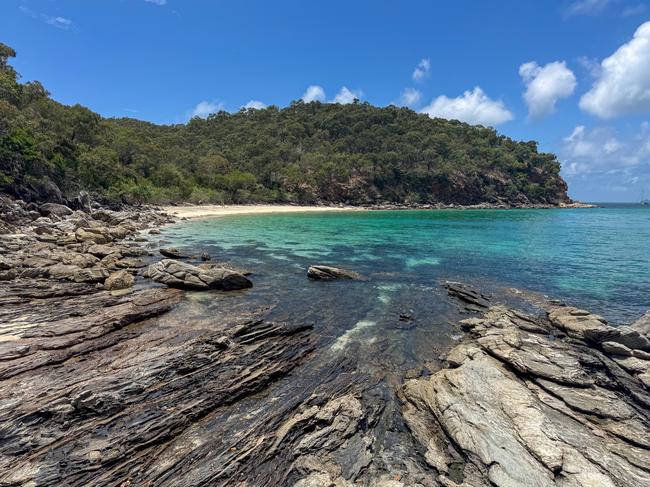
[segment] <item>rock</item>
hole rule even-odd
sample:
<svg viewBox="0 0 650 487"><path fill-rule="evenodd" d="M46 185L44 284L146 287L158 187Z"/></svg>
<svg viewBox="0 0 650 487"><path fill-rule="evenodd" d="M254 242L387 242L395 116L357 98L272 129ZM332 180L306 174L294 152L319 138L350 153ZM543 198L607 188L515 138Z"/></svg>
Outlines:
<svg viewBox="0 0 650 487"><path fill-rule="evenodd" d="M465 284L451 281L447 281L443 284L449 295L457 299L462 303L464 308L469 311L481 311L487 309L490 304L488 298L470 286Z"/></svg>
<svg viewBox="0 0 650 487"><path fill-rule="evenodd" d="M39 206L39 212L44 216L48 217L53 214L60 217L71 215L73 212L73 210L66 206L61 204L53 203L45 203Z"/></svg>
<svg viewBox="0 0 650 487"><path fill-rule="evenodd" d="M78 228L75 233L76 239L80 242L93 242L97 244L104 244L109 243L110 239L104 235L94 230L90 230Z"/></svg>
<svg viewBox="0 0 650 487"><path fill-rule="evenodd" d="M172 247L168 247L170 248L163 248L159 249L160 254L166 257L174 259L186 259L190 257L186 255L177 249Z"/></svg>
<svg viewBox="0 0 650 487"><path fill-rule="evenodd" d="M632 356L633 351L624 345L616 342L602 342L601 345L603 351L611 355Z"/></svg>
<svg viewBox="0 0 650 487"><path fill-rule="evenodd" d="M243 289L252 287L252 282L242 274L223 268L218 267L207 269L203 269L190 264L170 259L163 259L163 260L150 266L145 272L145 276L150 278L155 281L173 287L185 289L208 289L233 290Z"/></svg>
<svg viewBox="0 0 650 487"><path fill-rule="evenodd" d="M15 264L8 259L4 257L0 256L0 270L8 270L13 268Z"/></svg>
<svg viewBox="0 0 650 487"><path fill-rule="evenodd" d="M110 255L115 254L121 256L120 248L111 245L99 244L95 244L88 247L87 252L99 258L103 258Z"/></svg>
<svg viewBox="0 0 650 487"><path fill-rule="evenodd" d="M121 270L110 274L108 278L107 277L104 284L105 289L110 290L119 290L129 288L133 286L135 282L135 278L131 274L124 270Z"/></svg>
<svg viewBox="0 0 650 487"><path fill-rule="evenodd" d="M307 274L309 278L316 280L331 280L340 279L359 280L363 279L361 275L355 272L335 267L323 265L313 265L308 268Z"/></svg>
<svg viewBox="0 0 650 487"><path fill-rule="evenodd" d="M646 336L646 337L650 337L650 311L648 311L639 319L632 324L631 328Z"/></svg>
<svg viewBox="0 0 650 487"><path fill-rule="evenodd" d="M591 345L595 333L609 335L611 328L588 313L554 313L552 317L574 336L589 336L582 343L575 338L560 339L549 336L546 323L502 307L491 307L483 317L472 322L470 339L458 345L447 356L450 369L443 369L429 377L409 380L404 385L404 418L423 449L426 462L440 474L437 480L444 486L583 486L650 485L647 408L648 393L634 384L634 380ZM615 360L628 370L642 373L638 380L645 383L648 367L638 359L628 357Z"/></svg>
<svg viewBox="0 0 650 487"><path fill-rule="evenodd" d="M48 268L49 276L56 279L64 279L76 282L82 282L91 283L102 282L109 276L109 272L104 268L97 267L91 268L81 268L75 265L57 264Z"/></svg>
<svg viewBox="0 0 650 487"><path fill-rule="evenodd" d="M75 207L80 210L89 214L92 210L92 201L90 195L85 191L81 191L75 199Z"/></svg>
<svg viewBox="0 0 650 487"><path fill-rule="evenodd" d="M560 307L551 308L548 313L549 320L555 326L565 332L570 336L575 338L597 343L608 340L615 334L613 328L608 326L603 318L597 315L573 307L564 306Z"/></svg>
<svg viewBox="0 0 650 487"><path fill-rule="evenodd" d="M207 252L203 252L200 257L202 261L209 261L211 260L211 256Z"/></svg>
<svg viewBox="0 0 650 487"><path fill-rule="evenodd" d="M153 228L148 231L149 234L153 235L157 235L161 234L161 231L159 229Z"/></svg>

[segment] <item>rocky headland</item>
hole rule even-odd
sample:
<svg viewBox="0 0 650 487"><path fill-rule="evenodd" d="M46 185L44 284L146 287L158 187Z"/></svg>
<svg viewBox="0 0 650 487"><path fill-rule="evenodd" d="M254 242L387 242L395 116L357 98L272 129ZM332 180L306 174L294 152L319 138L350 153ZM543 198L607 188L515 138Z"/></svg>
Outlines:
<svg viewBox="0 0 650 487"><path fill-rule="evenodd" d="M457 322L463 337L434 364L396 377L364 371L354 354L337 355L318 365L318 376L302 374L314 359L318 342L310 323L288 323L269 320L267 310L251 309L225 317L184 317L179 323L164 319L194 292L231 292L253 286L256 275L179 249L151 247L149 237L174 218L155 208L103 209L83 195L71 206L49 203L38 205L0 196L0 486L80 485L165 485L428 486L650 486L650 313L629 325L613 326L594 314L549 300L535 303L535 314L507 306L469 286L451 282L444 283L448 296L463 317ZM362 278L353 271L316 264L310 274L318 280Z"/></svg>

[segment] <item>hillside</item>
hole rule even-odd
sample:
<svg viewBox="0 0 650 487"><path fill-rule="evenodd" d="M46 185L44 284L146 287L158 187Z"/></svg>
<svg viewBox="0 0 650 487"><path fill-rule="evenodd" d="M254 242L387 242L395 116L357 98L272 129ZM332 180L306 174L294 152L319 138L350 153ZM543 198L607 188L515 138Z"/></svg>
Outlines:
<svg viewBox="0 0 650 487"><path fill-rule="evenodd" d="M494 129L441 119L433 119L406 108L392 106L381 108L358 102L349 105L295 102L283 109L273 106L261 110L249 109L236 113L220 112L205 119L194 118L186 124L157 125L132 119L106 119L81 105L65 106L53 100L39 82L20 83L18 74L8 62L16 52L0 43L0 190L28 200L59 200L87 190L99 197L132 203L184 201L222 203L269 202L376 204L381 203L457 203L556 204L569 201L566 184L559 174L560 166L554 154L539 153L536 142L517 142L498 134Z"/></svg>

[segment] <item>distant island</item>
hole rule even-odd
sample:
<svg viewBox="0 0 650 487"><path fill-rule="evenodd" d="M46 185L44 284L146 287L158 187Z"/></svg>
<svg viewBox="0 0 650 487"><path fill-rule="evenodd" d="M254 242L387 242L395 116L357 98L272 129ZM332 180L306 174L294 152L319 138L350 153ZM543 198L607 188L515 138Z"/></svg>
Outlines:
<svg viewBox="0 0 650 487"><path fill-rule="evenodd" d="M17 54L12 48L0 43L0 190L27 201L67 202L82 190L91 192L96 199L116 202L165 204L177 202L222 204L265 203L374 205L395 204L414 206L432 204L522 206L555 206L571 203L556 155L539 152L535 141L518 142L497 133L493 128L469 125L455 120L434 119L406 108L391 106L381 108L356 101L349 105L295 101L285 108L243 109L236 113L221 111L204 118L193 118L186 124L160 125L128 118L105 118L80 105L67 106L53 100L39 81L23 82L8 61Z"/></svg>

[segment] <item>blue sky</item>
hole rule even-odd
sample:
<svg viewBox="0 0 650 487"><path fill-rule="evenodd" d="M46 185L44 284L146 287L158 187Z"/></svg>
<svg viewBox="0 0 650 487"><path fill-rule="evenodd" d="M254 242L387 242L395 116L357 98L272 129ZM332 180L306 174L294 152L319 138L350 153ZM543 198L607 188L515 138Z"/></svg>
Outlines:
<svg viewBox="0 0 650 487"><path fill-rule="evenodd" d="M557 153L573 197L589 201L633 201L650 196L650 28L650 0L482 1L318 1L80 0L4 0L0 20L0 40L19 52L13 64L26 80L39 79L61 103L81 103L106 116L129 116L159 123L179 123L217 109L237 110L242 106L284 105L302 97L345 102L357 97L376 105L407 104L417 111L496 127L500 132L519 140L539 140L541 149Z"/></svg>

